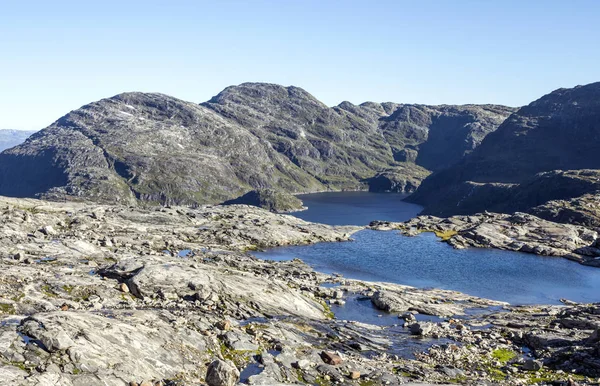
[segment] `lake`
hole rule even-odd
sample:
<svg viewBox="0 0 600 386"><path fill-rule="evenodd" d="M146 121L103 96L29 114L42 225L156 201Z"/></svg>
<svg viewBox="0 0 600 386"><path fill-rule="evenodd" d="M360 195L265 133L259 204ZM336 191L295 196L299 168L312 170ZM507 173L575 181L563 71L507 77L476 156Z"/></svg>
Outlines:
<svg viewBox="0 0 600 386"><path fill-rule="evenodd" d="M298 195L308 209L304 211L292 213L292 215L307 221L316 222L332 225L368 225L372 220L393 221L404 221L414 217L422 210L421 206L401 201L406 195L391 193L349 192L333 192L329 193L319 193Z"/></svg>
<svg viewBox="0 0 600 386"><path fill-rule="evenodd" d="M580 265L562 258L536 256L531 254L476 248L457 250L442 242L434 234L426 233L413 237L402 236L396 231L383 231L363 230L353 236L354 241L337 243L321 243L313 245L277 248L255 254L260 258L274 260L287 260L298 258L313 266L315 270L327 273L339 273L349 278L372 281L384 281L424 288L431 287L454 290L477 296L518 304L558 304L561 298L582 302L600 302L600 269ZM404 221L416 215L421 210L419 206L403 202L403 195L360 192L315 193L299 196L310 209L293 215L306 220L336 225L346 224L365 225L374 220Z"/></svg>

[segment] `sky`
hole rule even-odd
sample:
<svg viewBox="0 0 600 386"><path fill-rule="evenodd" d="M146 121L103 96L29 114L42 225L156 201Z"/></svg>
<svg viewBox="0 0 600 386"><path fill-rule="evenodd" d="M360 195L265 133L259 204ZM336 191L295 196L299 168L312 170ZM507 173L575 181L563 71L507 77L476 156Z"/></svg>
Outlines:
<svg viewBox="0 0 600 386"><path fill-rule="evenodd" d="M228 86L248 82L267 82L301 87L331 107L345 100L358 104L364 101L435 104L494 103L515 106L524 105L555 89L600 81L600 1L594 0L451 0L329 1L325 0L219 1L150 0L54 1L0 0L0 129L39 130L70 111L90 102L128 91L160 92L193 102L204 102Z"/></svg>

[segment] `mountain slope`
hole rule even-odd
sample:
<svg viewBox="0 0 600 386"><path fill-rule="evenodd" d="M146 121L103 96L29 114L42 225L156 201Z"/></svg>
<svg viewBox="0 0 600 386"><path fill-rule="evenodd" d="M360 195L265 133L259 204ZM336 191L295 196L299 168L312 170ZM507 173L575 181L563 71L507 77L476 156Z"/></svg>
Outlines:
<svg viewBox="0 0 600 386"><path fill-rule="evenodd" d="M425 106L367 103L357 106L345 102L331 109L300 88L258 83L247 83L228 88L207 102L199 105L160 94L127 93L89 104L66 115L19 146L0 154L0 195L38 197L53 199L85 199L103 202L135 202L139 200L163 204L191 204L214 203L237 197L250 190L272 188L289 192L302 192L332 189L366 189L372 177L382 170L398 170L413 182L393 186L414 188L427 173L412 163L426 163L432 168L442 167L473 149L484 135L494 130L513 109L496 106ZM446 157L432 156L427 143L443 136L455 137L463 146Z"/></svg>
<svg viewBox="0 0 600 386"><path fill-rule="evenodd" d="M596 150L600 144L600 82L568 89L559 89L522 108L510 117L494 132L487 136L476 150L453 166L429 176L408 200L425 206L425 213L440 215L467 214L498 208L505 210L525 210L545 202L533 202L541 200L525 200L515 195L517 190L525 190L532 180L540 182L548 180L548 174L535 177L537 173L558 170L600 169L600 154ZM536 194L550 199L567 199L589 192L563 180L562 188L546 190L540 185ZM516 189L512 184L523 184ZM578 174L567 171L566 175ZM595 184L589 184L593 191Z"/></svg>
<svg viewBox="0 0 600 386"><path fill-rule="evenodd" d="M5 195L30 196L38 194L50 198L69 196L102 201L120 200L133 203L136 198L166 204L178 202L217 202L227 197L238 195L243 188L273 184L292 190L305 186L319 188L319 184L288 164L287 160L267 146L258 138L203 107L160 94L128 93L90 104L70 113L31 138L24 144L0 155L0 192ZM25 180L16 181L18 174L25 176ZM278 173L277 166L284 172Z"/></svg>

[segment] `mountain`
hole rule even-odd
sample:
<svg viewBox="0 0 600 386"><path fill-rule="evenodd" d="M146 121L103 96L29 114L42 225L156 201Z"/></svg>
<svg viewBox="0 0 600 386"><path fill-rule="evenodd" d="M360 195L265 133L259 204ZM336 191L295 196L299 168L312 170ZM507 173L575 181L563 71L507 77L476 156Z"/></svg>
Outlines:
<svg viewBox="0 0 600 386"><path fill-rule="evenodd" d="M520 109L509 117L496 131L486 136L481 145L459 162L426 178L409 200L425 206L424 213L445 216L457 214L470 214L487 210L513 211L517 210L526 211L552 200L567 200L597 191L600 165L600 154L597 150L600 145L600 82L568 89L559 89ZM539 213L550 213L539 209Z"/></svg>
<svg viewBox="0 0 600 386"><path fill-rule="evenodd" d="M22 143L31 135L36 131L24 131L16 130L0 129L0 152L6 149L13 147Z"/></svg>
<svg viewBox="0 0 600 386"><path fill-rule="evenodd" d="M289 192L306 192L333 189L368 189L371 182L388 190L413 190L428 173L451 165L473 150L487 134L494 131L514 109L492 105L432 106L366 102L357 106L346 101L331 109L300 88L260 83L246 83L227 88L207 102L200 104L183 101L163 94L125 93L89 104L69 113L30 138L23 144L0 154L0 195L54 199L83 199L101 202L147 202L163 204L191 204L216 203L237 197L251 190L269 188ZM390 184L382 184L381 178L390 178Z"/></svg>

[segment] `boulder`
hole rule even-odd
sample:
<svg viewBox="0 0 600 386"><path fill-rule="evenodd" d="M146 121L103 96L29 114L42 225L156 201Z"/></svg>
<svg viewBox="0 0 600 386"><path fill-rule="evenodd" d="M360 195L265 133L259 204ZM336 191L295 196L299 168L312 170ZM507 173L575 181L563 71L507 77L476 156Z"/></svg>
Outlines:
<svg viewBox="0 0 600 386"><path fill-rule="evenodd" d="M235 386L239 380L240 374L238 370L233 364L217 359L208 366L206 378L206 383L210 386Z"/></svg>
<svg viewBox="0 0 600 386"><path fill-rule="evenodd" d="M328 364L333 366L338 365L342 363L342 360L340 356L334 353L326 351L321 351L320 355L323 361Z"/></svg>
<svg viewBox="0 0 600 386"><path fill-rule="evenodd" d="M412 335L425 336L429 335L432 331L434 326L434 324L425 322L420 322L418 323L414 323L409 326L409 330Z"/></svg>
<svg viewBox="0 0 600 386"><path fill-rule="evenodd" d="M528 359L523 363L522 368L527 371L538 371L542 369L543 367L543 362L538 360L532 359Z"/></svg>

